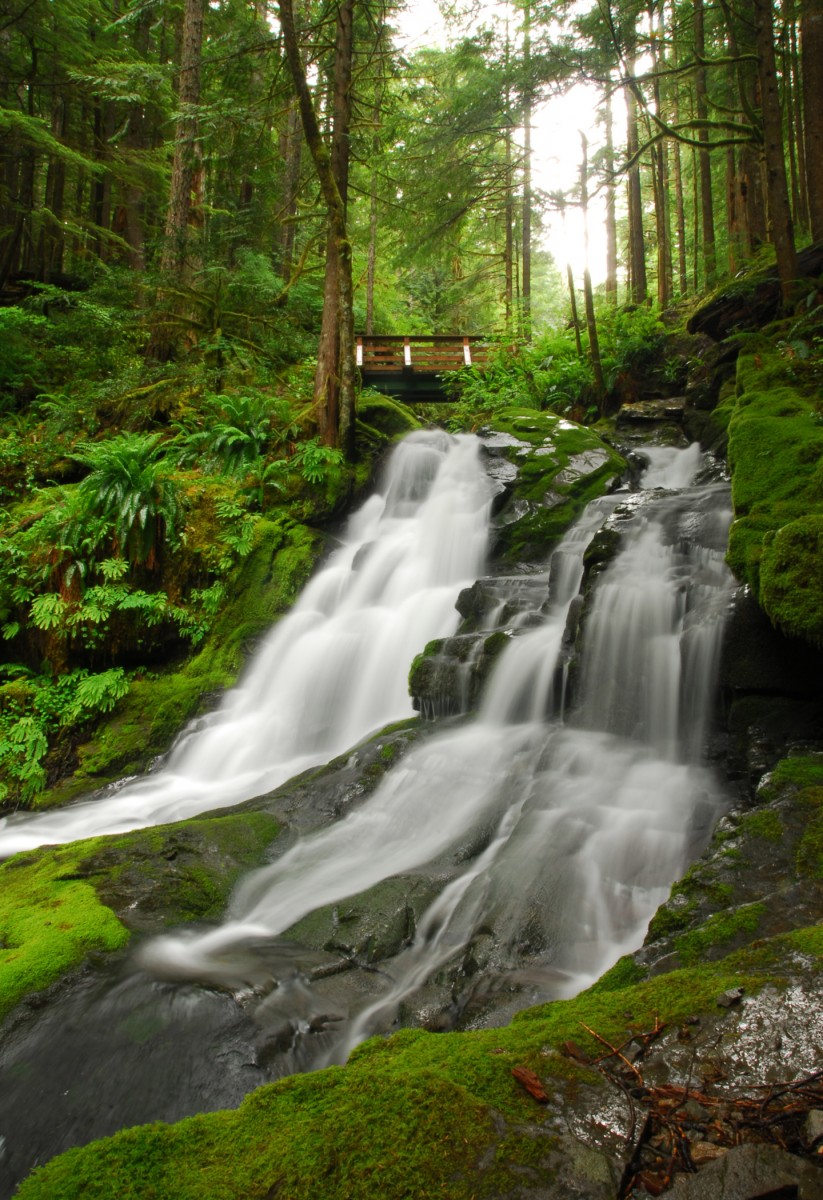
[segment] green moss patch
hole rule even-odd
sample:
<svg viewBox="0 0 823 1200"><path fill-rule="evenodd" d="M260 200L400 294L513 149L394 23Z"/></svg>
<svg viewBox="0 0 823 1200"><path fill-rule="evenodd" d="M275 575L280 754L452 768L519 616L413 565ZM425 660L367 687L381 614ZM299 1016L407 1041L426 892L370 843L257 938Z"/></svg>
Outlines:
<svg viewBox="0 0 823 1200"><path fill-rule="evenodd" d="M684 966L692 966L704 959L710 951L726 946L740 938L753 938L766 911L764 904L754 903L713 915L701 925L677 937L674 944L678 959Z"/></svg>
<svg viewBox="0 0 823 1200"><path fill-rule="evenodd" d="M736 575L749 584L770 620L785 632L818 645L823 643L823 425L814 399L787 381L788 363L768 338L753 339L737 362L737 403L729 423L729 460L732 471L732 494L735 516L730 535L728 560Z"/></svg>
<svg viewBox="0 0 823 1200"><path fill-rule="evenodd" d="M486 429L510 440L502 449L504 454L517 468L518 474L509 504L524 509L515 520L507 523L505 508L502 514L496 555L506 562L544 559L588 502L605 492L610 483L622 474L626 464L621 456L591 429L574 423L553 413L517 408L506 408L494 414Z"/></svg>
<svg viewBox="0 0 823 1200"><path fill-rule="evenodd" d="M715 1011L717 997L731 987L745 986L750 993L775 976L761 968L766 954L707 965L609 991L592 989L574 1000L543 1005L520 1014L507 1028L441 1036L408 1029L386 1039L373 1039L356 1050L347 1066L284 1080L255 1091L236 1111L202 1115L171 1126L155 1124L132 1130L67 1153L34 1173L19 1189L20 1200L120 1197L233 1200L280 1195L295 1200L332 1196L337 1200L371 1200L387 1196L424 1200L439 1196L459 1200L514 1191L524 1162L544 1163L556 1135L548 1122L540 1151L532 1140L552 1108L540 1109L511 1076L513 1066L525 1066L538 1074L547 1089L562 1092L583 1082L599 1088L603 1080L593 1069L560 1055L556 1049L570 1039L595 1057L603 1047L585 1031L584 1024L617 1045L632 1031L652 1029L657 1019L676 1024L697 1011ZM500 1138L500 1119L510 1124L487 1174L477 1174L488 1148Z"/></svg>
<svg viewBox="0 0 823 1200"><path fill-rule="evenodd" d="M26 995L44 988L79 963L92 951L115 951L129 940L129 933L110 909L101 903L94 888L89 882L75 877L82 859L93 843L81 842L66 848L20 854L0 865L0 1016L5 1015Z"/></svg>
<svg viewBox="0 0 823 1200"><path fill-rule="evenodd" d="M42 849L18 854L0 865L0 1017L6 1014L25 996L49 986L83 961L91 952L112 952L125 946L132 930L214 916L222 911L232 887L243 869L261 863L265 849L278 833L277 821L262 812L183 822L128 834L83 840L64 847Z"/></svg>

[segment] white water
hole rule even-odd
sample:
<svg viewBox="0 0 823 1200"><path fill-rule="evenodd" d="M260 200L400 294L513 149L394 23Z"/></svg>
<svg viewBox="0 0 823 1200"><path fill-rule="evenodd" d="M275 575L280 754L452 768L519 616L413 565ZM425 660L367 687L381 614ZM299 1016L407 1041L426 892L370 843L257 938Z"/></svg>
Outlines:
<svg viewBox="0 0 823 1200"><path fill-rule="evenodd" d="M459 618L454 606L458 592L482 574L487 540L490 487L481 466L477 439L432 431L412 434L396 449L390 461L384 486L352 516L338 549L305 589L293 610L274 627L239 686L229 693L221 708L182 738L162 771L129 784L112 795L50 813L14 815L0 822L0 858L41 845L175 821L264 793L311 766L323 763L352 746L374 729L413 712L406 684L411 660L429 640L453 633Z"/></svg>
<svg viewBox="0 0 823 1200"><path fill-rule="evenodd" d="M542 981L526 1000L573 994L642 938L644 927L723 807L718 782L697 762L731 578L722 560L729 515L725 488L712 487L676 492L694 475L700 456L693 450L653 452L647 479L663 491L641 506L615 496L594 503L554 555L551 610L543 626L515 638L494 672L477 722L432 739L408 754L361 807L336 824L302 840L273 864L251 875L237 891L226 924L206 934L164 936L143 949L142 963L162 975L238 984L247 978L245 951L279 936L309 911L354 895L389 877L423 870L447 878L445 889L419 921L415 942L393 960L384 993L352 1018L330 1056L340 1059L360 1039L391 1024L399 1005L443 965L458 962L465 948L485 947L487 969L515 978L524 964L538 968ZM577 703L567 725L546 719L569 611L580 585L583 549L609 513L624 527L624 548L600 578L585 629L583 666Z"/></svg>

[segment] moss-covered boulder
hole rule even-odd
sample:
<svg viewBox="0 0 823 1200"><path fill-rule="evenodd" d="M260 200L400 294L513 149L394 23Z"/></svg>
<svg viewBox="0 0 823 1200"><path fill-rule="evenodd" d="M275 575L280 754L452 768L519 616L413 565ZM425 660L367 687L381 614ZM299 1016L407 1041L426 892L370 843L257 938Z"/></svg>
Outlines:
<svg viewBox="0 0 823 1200"><path fill-rule="evenodd" d="M413 661L409 675L409 690L415 708L425 719L430 720L475 711L487 679L499 656L510 641L511 633L503 629L472 632L430 642Z"/></svg>
<svg viewBox="0 0 823 1200"><path fill-rule="evenodd" d="M266 813L248 813L182 822L127 834L83 840L66 846L20 853L0 865L0 1018L22 999L49 986L84 961L89 954L122 949L133 932L155 931L164 926L219 915L240 872L262 862L265 850L278 833L278 823Z"/></svg>
<svg viewBox="0 0 823 1200"><path fill-rule="evenodd" d="M823 916L823 753L801 754L784 759L763 779L751 804L737 808L722 818L704 855L672 889L671 898L660 908L651 922L644 949L635 956L635 962L655 972L719 958L762 937L771 937L811 925Z"/></svg>
<svg viewBox="0 0 823 1200"><path fill-rule="evenodd" d="M728 560L737 577L749 584L756 599L773 624L786 633L817 646L823 644L823 422L816 399L791 380L788 361L776 335L754 335L738 359L735 396L729 398L728 449L735 519L730 534Z"/></svg>
<svg viewBox="0 0 823 1200"><path fill-rule="evenodd" d="M499 473L501 501L494 519L493 555L502 569L520 563L545 561L568 527L589 501L602 494L620 478L626 467L625 460L592 429L578 425L553 413L511 408L499 411L481 431L481 437L492 460L507 465L505 473Z"/></svg>

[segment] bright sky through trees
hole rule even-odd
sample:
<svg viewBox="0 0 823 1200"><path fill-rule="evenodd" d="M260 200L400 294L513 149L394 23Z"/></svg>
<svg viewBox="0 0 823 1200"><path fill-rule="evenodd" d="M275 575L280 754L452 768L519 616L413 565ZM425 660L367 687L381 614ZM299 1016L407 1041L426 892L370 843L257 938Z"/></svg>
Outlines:
<svg viewBox="0 0 823 1200"><path fill-rule="evenodd" d="M577 83L562 95L554 96L535 107L532 132L533 184L538 193L572 195L578 189L581 155L581 129L589 141L590 156L604 143L603 131L596 118L597 97L591 84ZM544 216L541 240L552 255L559 269L565 273L566 262L570 262L576 276L581 276L584 268L584 247L582 215L572 204L562 216L553 204ZM408 6L398 12L395 18L400 37L409 51L445 44L449 33L436 0L409 0ZM606 274L605 209L603 197L593 190L590 196L589 211L590 268L594 285L602 282ZM506 0L482 0L479 19L486 23L505 22ZM616 124L624 119L622 104L616 97Z"/></svg>

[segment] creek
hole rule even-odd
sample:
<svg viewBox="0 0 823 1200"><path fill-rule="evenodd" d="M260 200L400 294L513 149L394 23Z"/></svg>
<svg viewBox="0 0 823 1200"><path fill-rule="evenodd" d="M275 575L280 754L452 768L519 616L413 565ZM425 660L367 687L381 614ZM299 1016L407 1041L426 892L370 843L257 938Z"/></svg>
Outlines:
<svg viewBox="0 0 823 1200"><path fill-rule="evenodd" d="M128 964L101 970L16 1024L0 1058L8 1082L0 1090L0 1127L14 1158L15 1176L63 1148L127 1125L231 1105L255 1085L291 1072L341 1062L364 1037L410 1023L437 1029L497 1024L531 1003L575 994L641 941L650 917L703 844L727 801L722 783L702 762L731 578L723 561L731 512L727 484L704 480L698 447L649 449L641 490L616 492L591 503L547 563L488 589L495 599L481 616L479 637L500 629L507 639L472 720L464 713L408 750L378 786L331 823L293 841L238 886L222 925L144 941ZM103 798L48 815L10 819L0 833L0 853L180 818L266 792L307 767L345 751L371 731L411 712L405 684L410 661L429 639L456 632L456 594L482 574L492 498L475 438L415 433L395 453L384 486L352 518L339 549L263 646L244 679L218 712L186 733L162 771ZM403 893L404 928L389 955L374 960L345 948L347 920L392 885ZM586 578L583 553L603 529L615 550ZM334 932L312 940L311 921Z"/></svg>

